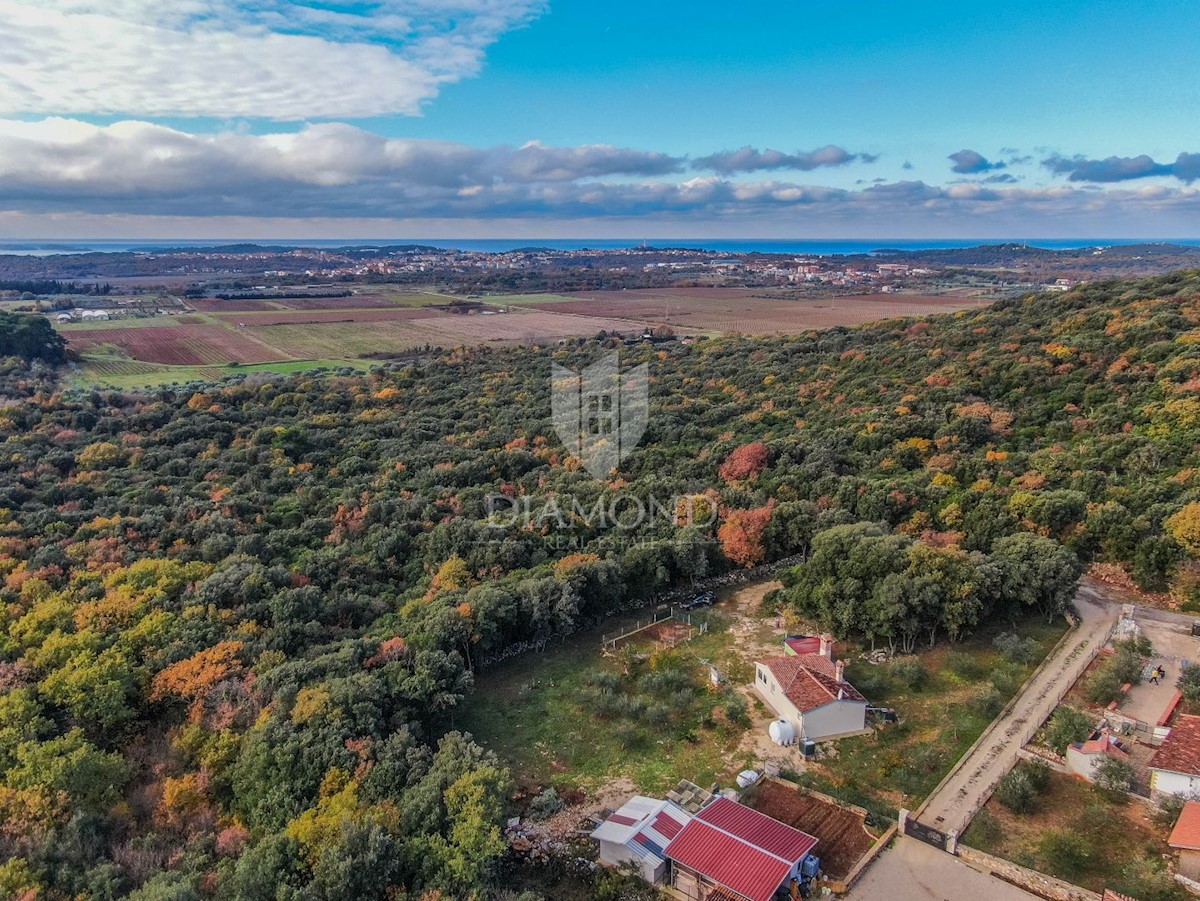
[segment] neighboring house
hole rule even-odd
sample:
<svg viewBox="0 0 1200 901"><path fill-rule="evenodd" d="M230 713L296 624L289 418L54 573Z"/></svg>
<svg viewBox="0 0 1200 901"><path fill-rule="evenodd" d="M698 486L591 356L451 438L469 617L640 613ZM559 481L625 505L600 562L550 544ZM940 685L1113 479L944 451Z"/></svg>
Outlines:
<svg viewBox="0 0 1200 901"><path fill-rule="evenodd" d="M788 891L816 874L820 862L810 853L818 842L816 838L724 797L719 797L688 822L666 848L666 854L672 862L672 884L675 890L690 901L707 901L711 898L754 901L769 901L781 890Z"/></svg>
<svg viewBox="0 0 1200 901"><path fill-rule="evenodd" d="M1200 716L1180 714L1163 742L1150 760L1149 767L1151 774L1151 797L1156 800L1165 795L1185 797L1200 796Z"/></svg>
<svg viewBox="0 0 1200 901"><path fill-rule="evenodd" d="M797 653L790 648L787 654L757 662L754 688L778 717L791 723L798 737L818 742L866 730L866 699L844 679L844 662L832 660L832 639L821 635L818 653Z"/></svg>
<svg viewBox="0 0 1200 901"><path fill-rule="evenodd" d="M1129 762L1131 755L1107 732L1102 732L1098 737L1081 743L1073 743L1066 748L1066 764L1068 771L1090 781L1094 780L1097 769L1106 758L1111 757Z"/></svg>
<svg viewBox="0 0 1200 901"><path fill-rule="evenodd" d="M676 837L692 817L672 801L635 796L607 818L590 836L599 842L599 860L604 865L618 867L624 864L634 864L643 879L652 884L661 884L666 875L667 865L664 849L671 840Z"/></svg>
<svg viewBox="0 0 1200 901"><path fill-rule="evenodd" d="M1200 802L1191 799L1185 803L1168 841L1169 846L1178 853L1177 872L1190 879L1200 881Z"/></svg>

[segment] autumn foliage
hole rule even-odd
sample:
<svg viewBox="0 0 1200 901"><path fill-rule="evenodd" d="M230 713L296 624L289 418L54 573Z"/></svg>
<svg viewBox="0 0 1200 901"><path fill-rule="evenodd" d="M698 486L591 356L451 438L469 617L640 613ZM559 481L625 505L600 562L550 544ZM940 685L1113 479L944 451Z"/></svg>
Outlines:
<svg viewBox="0 0 1200 901"><path fill-rule="evenodd" d="M738 564L748 568L763 562L765 555L764 537L775 508L775 501L772 500L762 507L746 510L734 510L727 512L718 531L718 537L725 555Z"/></svg>
<svg viewBox="0 0 1200 901"><path fill-rule="evenodd" d="M769 450L766 444L762 442L753 442L742 446L734 450L720 467L718 473L723 480L730 483L750 480L758 477L766 468L769 461Z"/></svg>

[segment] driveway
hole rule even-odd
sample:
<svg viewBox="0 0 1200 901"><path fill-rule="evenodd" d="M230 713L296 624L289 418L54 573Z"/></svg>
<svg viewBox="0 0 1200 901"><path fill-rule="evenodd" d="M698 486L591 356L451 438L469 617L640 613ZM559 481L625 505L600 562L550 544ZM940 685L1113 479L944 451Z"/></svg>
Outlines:
<svg viewBox="0 0 1200 901"><path fill-rule="evenodd" d="M1040 901L1038 897L990 875L975 869L960 859L906 836L898 836L891 846L871 866L847 896L858 901L960 901L965 898L981 901Z"/></svg>
<svg viewBox="0 0 1200 901"><path fill-rule="evenodd" d="M1009 710L992 723L969 756L954 770L952 776L927 800L918 817L921 822L944 831L956 831L961 835L975 813L986 801L999 779L1015 764L1020 749L1055 708L1064 694L1082 673L1103 644L1120 611L1120 606L1110 601L1099 586L1084 584L1077 591L1076 608L1082 621L1034 677Z"/></svg>

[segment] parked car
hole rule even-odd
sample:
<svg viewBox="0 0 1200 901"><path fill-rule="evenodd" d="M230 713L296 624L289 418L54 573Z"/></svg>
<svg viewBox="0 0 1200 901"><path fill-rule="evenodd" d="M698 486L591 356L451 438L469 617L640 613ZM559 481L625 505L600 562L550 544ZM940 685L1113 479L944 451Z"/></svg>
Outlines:
<svg viewBox="0 0 1200 901"><path fill-rule="evenodd" d="M715 593L711 591L705 591L690 598L679 606L681 610L688 611L713 605L717 599Z"/></svg>

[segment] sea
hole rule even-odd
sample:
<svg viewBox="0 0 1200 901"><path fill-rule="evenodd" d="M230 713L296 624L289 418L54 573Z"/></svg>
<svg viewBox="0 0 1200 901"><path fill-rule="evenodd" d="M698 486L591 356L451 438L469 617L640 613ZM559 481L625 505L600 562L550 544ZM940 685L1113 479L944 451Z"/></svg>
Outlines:
<svg viewBox="0 0 1200 901"><path fill-rule="evenodd" d="M156 249L184 247L199 248L241 244L314 248L370 247L413 244L470 251L497 252L533 247L561 250L595 249L612 250L643 246L698 249L731 254L758 252L813 256L873 254L887 249L912 251L963 248L1006 243L1017 243L1045 249L1060 250L1154 243L1200 246L1200 238L986 238L949 239L877 238L873 239L747 238L730 239L708 238L579 238L457 239L405 237L381 239L248 239L192 240L188 239L56 240L0 241L0 254L21 255L54 255L93 252L152 252Z"/></svg>

